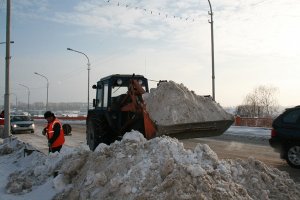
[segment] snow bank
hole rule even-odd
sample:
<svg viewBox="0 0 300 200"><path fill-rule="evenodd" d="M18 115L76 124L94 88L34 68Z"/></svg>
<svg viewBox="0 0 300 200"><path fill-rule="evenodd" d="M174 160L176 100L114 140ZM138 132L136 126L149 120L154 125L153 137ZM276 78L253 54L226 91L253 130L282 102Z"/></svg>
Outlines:
<svg viewBox="0 0 300 200"><path fill-rule="evenodd" d="M40 200L41 198L45 200L50 199L59 191L55 189L53 182L53 177L61 167L61 166L65 159L73 153L77 154L81 152L81 148L72 149L64 147L61 153L57 153L46 155L35 149L30 145L20 141L15 137L10 137L0 142L0 200L13 199L15 200L22 199Z"/></svg>
<svg viewBox="0 0 300 200"><path fill-rule="evenodd" d="M300 199L300 187L293 182L289 177L287 173L269 167L259 161L250 158L247 160L219 160L216 154L206 145L198 145L193 151L184 149L183 144L177 140L167 137L155 138L149 141L145 140L140 132L126 133L122 141L118 141L108 146L102 144L95 152L91 152L80 156L75 155L69 158L63 165L60 173L69 184L64 191L57 195L55 199L170 199L269 199Z"/></svg>
<svg viewBox="0 0 300 200"><path fill-rule="evenodd" d="M290 179L288 174L267 166L261 162L250 158L246 160L219 160L217 155L206 145L197 145L194 150L186 150L178 140L166 136L155 138L147 141L140 132L133 131L125 134L121 141L117 141L109 146L101 144L92 152L84 148L71 149L63 148L60 154L45 155L38 152L34 152L26 157L20 155L25 144L18 144L13 151L4 150L8 144L0 145L0 152L7 152L0 157L11 155L10 158L18 156L18 159L14 158L15 163L18 167L15 172L11 174L6 182L6 191L20 196L32 193L47 183L51 183L50 194L42 194L43 199L120 199L235 199L300 199L300 186ZM22 182L22 190L12 190L11 185ZM5 196L1 195L1 199L10 199ZM57 176L53 176L57 170Z"/></svg>
<svg viewBox="0 0 300 200"><path fill-rule="evenodd" d="M209 121L228 120L232 120L233 116L225 111L219 104L213 101L211 97L207 97L196 95L193 91L189 91L183 84L178 84L172 81L160 83L157 88L151 89L150 93L143 96L145 100L147 109L152 120L156 121L160 125L169 125L186 123L203 122Z"/></svg>

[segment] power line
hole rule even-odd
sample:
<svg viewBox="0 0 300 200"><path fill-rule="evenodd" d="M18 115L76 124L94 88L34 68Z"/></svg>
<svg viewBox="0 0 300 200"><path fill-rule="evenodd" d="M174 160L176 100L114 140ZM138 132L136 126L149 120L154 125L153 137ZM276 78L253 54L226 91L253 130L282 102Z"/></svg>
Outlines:
<svg viewBox="0 0 300 200"><path fill-rule="evenodd" d="M182 16L171 14L167 12L163 11L159 11L155 9L150 9L142 6L126 3L125 3L118 1L109 0L105 0L104 2L112 6L121 7L128 9L141 11L146 14L150 14L149 15L162 17L166 19L178 20L182 21L193 22L198 21L198 18L201 17L207 16L207 14L196 14L193 16Z"/></svg>

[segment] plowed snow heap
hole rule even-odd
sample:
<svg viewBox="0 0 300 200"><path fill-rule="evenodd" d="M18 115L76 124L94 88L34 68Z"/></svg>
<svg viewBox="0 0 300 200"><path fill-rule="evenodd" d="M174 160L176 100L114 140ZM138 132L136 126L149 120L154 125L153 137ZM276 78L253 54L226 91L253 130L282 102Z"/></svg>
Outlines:
<svg viewBox="0 0 300 200"><path fill-rule="evenodd" d="M168 125L189 123L204 122L224 120L232 120L233 116L225 111L219 104L213 101L211 97L200 96L195 94L193 91L189 91L183 84L178 84L172 81L160 83L157 88L151 89L149 94L145 94L144 97L146 103L147 109L152 120L153 120L159 125Z"/></svg>
<svg viewBox="0 0 300 200"><path fill-rule="evenodd" d="M193 91L189 91L183 84L178 84L172 81L160 83L157 88L150 90L150 93L143 96L146 103L146 108L151 119L155 122L157 129L156 136L166 135L180 139L218 136L224 133L232 124L234 120L233 116L225 111L224 109L209 96L202 96L196 95Z"/></svg>
<svg viewBox="0 0 300 200"><path fill-rule="evenodd" d="M117 141L109 146L101 143L94 152L78 148L72 149L64 146L61 153L42 157L37 151L26 157L22 157L22 144L18 144L18 148L6 152L0 155L16 159L5 159L13 162L19 169L24 168L21 172L12 173L6 186L7 192L21 195L36 189L40 185L47 181L49 184L53 181L57 194L52 198L56 200L69 199L91 200L102 199L162 199L237 199L273 199L277 200L288 199L300 199L300 188L289 176L286 172L282 172L275 168L269 167L263 163L252 158L245 160L219 160L217 155L206 145L197 145L194 150L186 150L178 140L167 136L146 140L141 133L133 131L125 134L121 141ZM8 144L2 144L0 148L0 153L4 151ZM53 179L51 173L58 170L58 175ZM30 160L35 162L24 165L25 160Z"/></svg>

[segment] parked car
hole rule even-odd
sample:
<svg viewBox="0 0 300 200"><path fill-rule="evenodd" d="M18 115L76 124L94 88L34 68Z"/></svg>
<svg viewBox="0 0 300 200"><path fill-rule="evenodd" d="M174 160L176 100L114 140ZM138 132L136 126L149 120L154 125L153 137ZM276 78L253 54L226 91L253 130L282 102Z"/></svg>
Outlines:
<svg viewBox="0 0 300 200"><path fill-rule="evenodd" d="M0 126L3 125L4 125L4 110L2 110L0 114Z"/></svg>
<svg viewBox="0 0 300 200"><path fill-rule="evenodd" d="M274 151L280 152L280 157L286 160L289 165L294 168L300 168L300 105L292 108L287 109L274 120L272 126L273 128L271 133L271 137L269 140L270 145L276 150Z"/></svg>
<svg viewBox="0 0 300 200"><path fill-rule="evenodd" d="M12 115L11 118L11 133L14 134L18 132L22 132L29 131L32 133L34 133L35 127L34 121L30 116L22 115Z"/></svg>

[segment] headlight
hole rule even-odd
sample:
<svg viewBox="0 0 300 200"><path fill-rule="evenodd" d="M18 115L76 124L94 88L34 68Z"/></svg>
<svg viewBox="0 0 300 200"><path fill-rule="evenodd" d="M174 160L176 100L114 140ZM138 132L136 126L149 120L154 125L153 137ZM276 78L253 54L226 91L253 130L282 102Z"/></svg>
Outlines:
<svg viewBox="0 0 300 200"><path fill-rule="evenodd" d="M122 79L118 79L117 82L118 85L121 85L122 83Z"/></svg>
<svg viewBox="0 0 300 200"><path fill-rule="evenodd" d="M138 82L141 86L143 82L142 80L138 80Z"/></svg>
<svg viewBox="0 0 300 200"><path fill-rule="evenodd" d="M35 128L35 124L30 125L33 127L31 128Z"/></svg>
<svg viewBox="0 0 300 200"><path fill-rule="evenodd" d="M15 124L14 123L13 128L16 128L18 126Z"/></svg>

